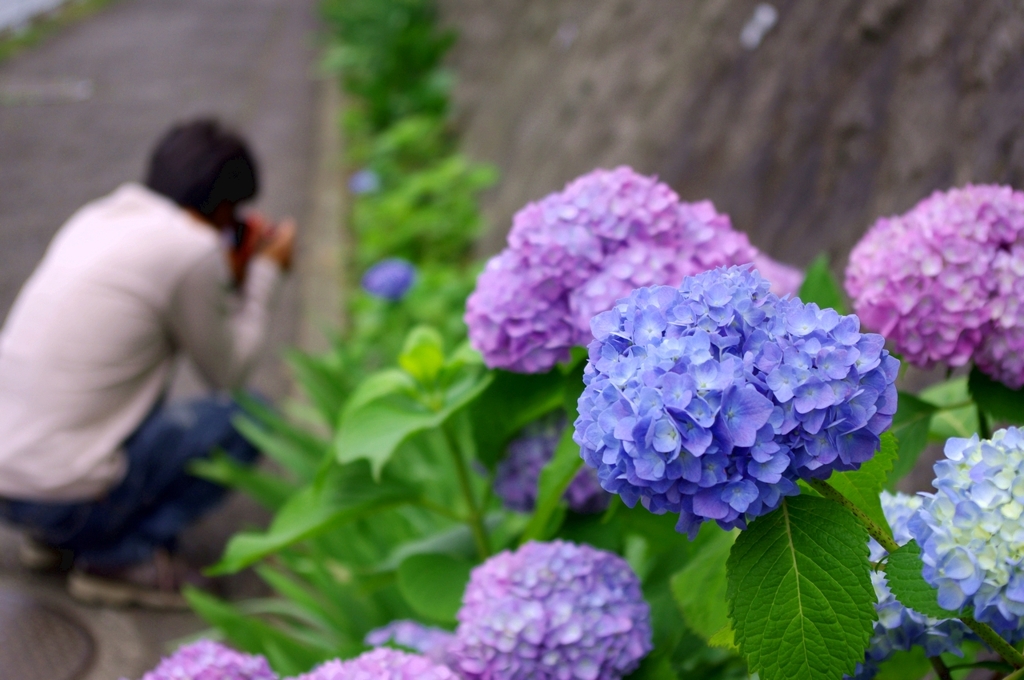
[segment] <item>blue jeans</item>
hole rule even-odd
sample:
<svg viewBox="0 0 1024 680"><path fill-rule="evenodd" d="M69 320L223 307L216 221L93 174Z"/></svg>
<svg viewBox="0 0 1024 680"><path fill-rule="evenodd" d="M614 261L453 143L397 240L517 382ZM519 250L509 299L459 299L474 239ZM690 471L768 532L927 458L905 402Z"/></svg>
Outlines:
<svg viewBox="0 0 1024 680"><path fill-rule="evenodd" d="M218 503L226 493L226 488L188 474L187 467L193 461L208 457L215 450L222 450L237 461L251 465L258 456L258 451L236 431L230 421L240 408L230 399L213 397L156 406L124 444L128 462L126 477L100 500L86 502L54 503L0 499L0 517L20 527L34 538L54 547L74 551L76 564L103 567L114 567L147 561L157 548L173 549L177 535L186 527Z"/></svg>

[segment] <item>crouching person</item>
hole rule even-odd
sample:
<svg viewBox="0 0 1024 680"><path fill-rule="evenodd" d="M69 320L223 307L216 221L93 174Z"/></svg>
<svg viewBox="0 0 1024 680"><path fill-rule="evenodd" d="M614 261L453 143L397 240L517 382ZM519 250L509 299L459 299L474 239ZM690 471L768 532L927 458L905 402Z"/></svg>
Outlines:
<svg viewBox="0 0 1024 680"><path fill-rule="evenodd" d="M259 220L240 223L235 209L258 193L257 168L244 140L212 121L198 121L173 127L154 149L145 186L131 183L83 207L61 227L17 299L0 332L0 517L21 528L29 538L22 560L33 561L59 550L74 559L67 586L74 597L93 603L181 607L181 587L199 576L174 553L176 535L220 501L226 489L188 474L189 463L219 450L247 464L258 454L230 425L237 408L222 391L242 387L266 335L269 307L283 272L290 267L295 227L289 220L272 228ZM176 353L186 352L215 391L214 396L185 403L166 403L164 398Z"/></svg>

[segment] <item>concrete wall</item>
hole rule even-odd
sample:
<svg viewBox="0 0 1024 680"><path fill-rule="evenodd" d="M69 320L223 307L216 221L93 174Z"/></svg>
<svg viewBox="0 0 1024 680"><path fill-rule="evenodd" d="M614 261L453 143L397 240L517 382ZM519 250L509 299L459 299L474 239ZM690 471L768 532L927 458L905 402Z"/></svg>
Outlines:
<svg viewBox="0 0 1024 680"><path fill-rule="evenodd" d="M55 9L69 0L0 0L0 32L21 26L40 14Z"/></svg>

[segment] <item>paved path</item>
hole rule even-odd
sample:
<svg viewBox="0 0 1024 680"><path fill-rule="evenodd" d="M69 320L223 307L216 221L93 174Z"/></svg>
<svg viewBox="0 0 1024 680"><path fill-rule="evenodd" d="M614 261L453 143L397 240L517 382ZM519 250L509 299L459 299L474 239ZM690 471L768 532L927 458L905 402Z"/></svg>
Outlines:
<svg viewBox="0 0 1024 680"><path fill-rule="evenodd" d="M0 319L5 317L17 292L61 223L84 202L109 192L124 181L140 179L151 143L171 123L194 115L214 114L242 129L253 141L265 182L259 207L273 214L307 218L311 212L317 86L312 76L315 60L315 0L121 0L100 13L73 26L34 49L0 65ZM89 626L98 645L88 680L115 680L122 675L134 679L155 662L167 640L196 631L203 625L188 614L164 615L76 608L64 597L60 576L33 576L20 570L14 558L16 534L0 527L0 586L42 597ZM251 506L237 499L186 538L186 552L212 560L220 544L238 523L258 519ZM293 340L297 331L299 286L292 282L285 291L272 342L276 350ZM268 359L256 375L256 387L277 397L287 392L287 381L279 361ZM231 584L237 596L251 586L243 580ZM0 659L16 651L0 649ZM0 642L4 640L0 616Z"/></svg>

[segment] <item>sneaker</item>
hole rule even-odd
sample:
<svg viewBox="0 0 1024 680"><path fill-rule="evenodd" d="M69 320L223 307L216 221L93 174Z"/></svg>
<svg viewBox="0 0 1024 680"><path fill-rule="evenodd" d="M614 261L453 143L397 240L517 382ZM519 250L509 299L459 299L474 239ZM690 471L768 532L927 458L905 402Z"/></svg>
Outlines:
<svg viewBox="0 0 1024 680"><path fill-rule="evenodd" d="M180 591L186 584L202 588L207 587L210 581L178 557L172 556L164 550L157 550L150 561L137 564L115 567L76 566L68 576L68 591L73 598L86 604L115 607L124 607L134 605L155 609L176 610L188 609L188 603Z"/></svg>
<svg viewBox="0 0 1024 680"><path fill-rule="evenodd" d="M28 535L22 535L22 539L19 544L18 555L20 564L27 569L35 571L48 571L68 568L73 558L72 552L51 546Z"/></svg>

